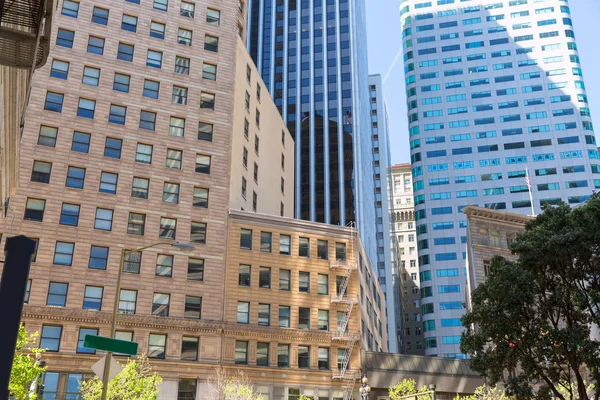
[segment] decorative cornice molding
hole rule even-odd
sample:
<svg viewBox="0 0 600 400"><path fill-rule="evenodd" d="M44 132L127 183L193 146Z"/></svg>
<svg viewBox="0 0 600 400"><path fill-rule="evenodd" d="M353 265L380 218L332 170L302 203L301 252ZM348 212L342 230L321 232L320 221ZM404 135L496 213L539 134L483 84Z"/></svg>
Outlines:
<svg viewBox="0 0 600 400"><path fill-rule="evenodd" d="M464 214L471 218L488 219L488 220L499 221L515 224L524 225L534 219L534 217L529 216L521 214L513 213L474 206L468 206L462 209Z"/></svg>

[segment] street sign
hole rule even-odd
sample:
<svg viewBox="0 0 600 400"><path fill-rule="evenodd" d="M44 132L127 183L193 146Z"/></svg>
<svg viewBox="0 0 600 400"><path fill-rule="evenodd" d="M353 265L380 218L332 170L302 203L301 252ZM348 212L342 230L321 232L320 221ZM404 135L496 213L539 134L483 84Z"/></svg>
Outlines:
<svg viewBox="0 0 600 400"><path fill-rule="evenodd" d="M86 335L84 339L84 347L92 349L103 350L116 353L131 355L136 355L138 348L138 342L127 341L115 339L99 336L90 335Z"/></svg>
<svg viewBox="0 0 600 400"><path fill-rule="evenodd" d="M92 365L91 369L98 377L101 381L103 380L105 361L106 363L106 355ZM115 359L111 357L110 367L109 372L109 381L115 378L122 370L121 366Z"/></svg>

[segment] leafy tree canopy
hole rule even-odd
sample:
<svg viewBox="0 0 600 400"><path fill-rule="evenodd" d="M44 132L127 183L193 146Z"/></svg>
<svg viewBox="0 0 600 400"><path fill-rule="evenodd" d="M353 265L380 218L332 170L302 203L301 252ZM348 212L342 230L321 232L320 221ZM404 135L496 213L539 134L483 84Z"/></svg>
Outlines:
<svg viewBox="0 0 600 400"><path fill-rule="evenodd" d="M30 394L31 383L36 379L38 379L45 370L45 367L41 367L36 364L35 356L45 351L38 348L28 347L29 342L35 343L37 339L37 332L31 335L28 334L24 326L21 324L19 329L15 354L12 366L9 384L9 391L15 400L23 400L27 398L34 400L38 397L36 393Z"/></svg>

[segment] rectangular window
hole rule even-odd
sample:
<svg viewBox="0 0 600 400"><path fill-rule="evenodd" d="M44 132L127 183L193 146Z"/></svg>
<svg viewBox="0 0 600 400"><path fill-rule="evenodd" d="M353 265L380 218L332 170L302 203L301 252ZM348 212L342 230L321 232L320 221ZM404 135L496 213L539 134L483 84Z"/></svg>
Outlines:
<svg viewBox="0 0 600 400"><path fill-rule="evenodd" d="M171 183L165 182L163 186L163 199L162 197L163 202L173 203L174 204L178 204L179 202L179 195L180 185L175 183Z"/></svg>
<svg viewBox="0 0 600 400"><path fill-rule="evenodd" d="M206 22L212 24L219 25L220 23L220 12L221 11L209 8L207 10Z"/></svg>
<svg viewBox="0 0 600 400"><path fill-rule="evenodd" d="M190 242L195 243L202 244L206 244L206 240L207 224L199 222L192 222L191 225Z"/></svg>
<svg viewBox="0 0 600 400"><path fill-rule="evenodd" d="M236 320L238 324L249 324L250 302L238 301L237 306L237 318Z"/></svg>
<svg viewBox="0 0 600 400"><path fill-rule="evenodd" d="M137 252L130 252L125 254L123 266L123 272L129 273L140 274L141 260L142 253L139 251Z"/></svg>
<svg viewBox="0 0 600 400"><path fill-rule="evenodd" d="M127 93L129 92L130 82L130 76L128 75L123 74L119 73L115 73L114 77L113 86L113 90ZM109 120L110 122L110 117Z"/></svg>
<svg viewBox="0 0 600 400"><path fill-rule="evenodd" d="M34 161L31 178L31 182L36 182L48 184L49 183L52 166L52 163L40 161Z"/></svg>
<svg viewBox="0 0 600 400"><path fill-rule="evenodd" d="M152 308L152 316L168 317L169 315L170 295L161 293L154 293L153 297Z"/></svg>
<svg viewBox="0 0 600 400"><path fill-rule="evenodd" d="M261 266L259 270L259 287L262 288L271 288L271 268L269 267L263 267Z"/></svg>
<svg viewBox="0 0 600 400"><path fill-rule="evenodd" d="M146 64L147 66L160 69L162 66L163 53L158 51L152 50L148 50L147 55Z"/></svg>
<svg viewBox="0 0 600 400"><path fill-rule="evenodd" d="M100 186L99 191L103 193L116 194L117 188L118 175L114 173L105 172L101 172L100 181Z"/></svg>
<svg viewBox="0 0 600 400"><path fill-rule="evenodd" d="M148 130L153 131L155 130L156 118L156 113L142 110L140 114L139 128Z"/></svg>
<svg viewBox="0 0 600 400"><path fill-rule="evenodd" d="M137 295L137 291L131 290L122 289L120 292L118 309L120 313L135 314L136 308Z"/></svg>
<svg viewBox="0 0 600 400"><path fill-rule="evenodd" d="M199 154L197 154L196 157L196 161L195 172L200 173L206 174L210 174L211 158L211 156Z"/></svg>
<svg viewBox="0 0 600 400"><path fill-rule="evenodd" d="M79 9L79 4L80 3L69 0L65 0L63 3L61 14L68 17L77 18Z"/></svg>
<svg viewBox="0 0 600 400"><path fill-rule="evenodd" d="M272 249L272 233L270 232L261 232L260 239L261 240L260 245L260 251L263 252L271 253Z"/></svg>
<svg viewBox="0 0 600 400"><path fill-rule="evenodd" d="M47 92L44 106L44 110L60 113L62 112L62 108L64 99L64 95L62 94L51 92Z"/></svg>
<svg viewBox="0 0 600 400"><path fill-rule="evenodd" d="M57 34L57 36L56 45L68 48L72 48L73 47L74 35L74 31L64 30L66 29L59 28Z"/></svg>
<svg viewBox="0 0 600 400"><path fill-rule="evenodd" d="M97 208L96 213L94 225L94 229L103 230L109 231L112 230L113 210L107 209Z"/></svg>
<svg viewBox="0 0 600 400"><path fill-rule="evenodd" d="M151 164L153 146L151 145L142 144L138 143L136 148L136 152L135 161L140 163L147 164Z"/></svg>
<svg viewBox="0 0 600 400"><path fill-rule="evenodd" d="M248 287L251 286L251 267L252 266L243 264L239 266L239 270L238 285L240 286L244 286Z"/></svg>
<svg viewBox="0 0 600 400"><path fill-rule="evenodd" d="M91 246L90 257L88 265L88 268L93 269L97 269L106 270L109 251L108 247Z"/></svg>
<svg viewBox="0 0 600 400"><path fill-rule="evenodd" d="M190 61L190 59L184 57L176 56L175 67L175 72L180 74L189 75Z"/></svg>
<svg viewBox="0 0 600 400"><path fill-rule="evenodd" d="M130 212L128 218L128 229L126 233L136 235L144 235L145 225L145 220L146 216L143 214L135 213Z"/></svg>
<svg viewBox="0 0 600 400"><path fill-rule="evenodd" d="M182 157L182 151L174 149L167 149L166 167L169 168L177 169L181 169Z"/></svg>
<svg viewBox="0 0 600 400"><path fill-rule="evenodd" d="M258 325L265 326L270 326L270 305L268 304L259 304L258 317Z"/></svg>
<svg viewBox="0 0 600 400"><path fill-rule="evenodd" d="M321 295L328 295L328 278L329 276L325 274L318 274L318 294Z"/></svg>
<svg viewBox="0 0 600 400"><path fill-rule="evenodd" d="M191 46L192 44L192 31L187 29L179 28L178 31L178 36L177 43L182 45Z"/></svg>
<svg viewBox="0 0 600 400"><path fill-rule="evenodd" d="M66 80L68 75L69 67L69 62L66 62L58 60L53 60L51 69L50 76L51 77L59 79Z"/></svg>
<svg viewBox="0 0 600 400"><path fill-rule="evenodd" d="M194 188L193 199L193 206L196 207L204 208L208 208L209 189L197 187Z"/></svg>
<svg viewBox="0 0 600 400"><path fill-rule="evenodd" d="M188 296L186 294L185 302L184 317L191 319L201 319L202 297Z"/></svg>
<svg viewBox="0 0 600 400"><path fill-rule="evenodd" d="M205 263L204 259L188 258L188 264L187 279L192 280L203 281L204 271L204 263Z"/></svg>
<svg viewBox="0 0 600 400"><path fill-rule="evenodd" d="M125 106L121 106L113 104L110 105L109 118L109 122L112 123L121 125L125 125L126 117L126 112L127 108Z"/></svg>
<svg viewBox="0 0 600 400"><path fill-rule="evenodd" d="M88 309L100 311L101 310L103 293L103 287L91 286L85 286L83 305L83 309Z"/></svg>
<svg viewBox="0 0 600 400"><path fill-rule="evenodd" d="M269 366L269 343L264 343L258 342L257 345L257 356L256 358L257 366Z"/></svg>
<svg viewBox="0 0 600 400"><path fill-rule="evenodd" d="M289 270L280 269L279 272L279 290L290 291L291 289L291 271Z"/></svg>
<svg viewBox="0 0 600 400"><path fill-rule="evenodd" d="M168 255L158 254L157 257L155 273L155 276L166 277L172 277L173 263L173 255Z"/></svg>
<svg viewBox="0 0 600 400"><path fill-rule="evenodd" d="M246 341L238 341L240 340L236 341L235 356L235 364L240 365L247 365L248 361L247 358L248 354L248 342Z"/></svg>
<svg viewBox="0 0 600 400"><path fill-rule="evenodd" d="M304 293L310 293L310 272L299 272L299 292Z"/></svg>
<svg viewBox="0 0 600 400"><path fill-rule="evenodd" d="M68 289L68 284L64 283L50 282L48 292L46 305L56 307L66 307L66 301Z"/></svg>
<svg viewBox="0 0 600 400"><path fill-rule="evenodd" d="M165 359L166 349L166 343L167 335L163 334L150 334L148 344L148 351L147 356L150 358Z"/></svg>
<svg viewBox="0 0 600 400"><path fill-rule="evenodd" d="M132 32L136 32L138 19L134 16L124 14L122 17L121 29L127 31Z"/></svg>
<svg viewBox="0 0 600 400"><path fill-rule="evenodd" d="M159 88L160 84L158 81L154 81L146 79L144 81L143 92L143 96L148 98L157 99L158 99L159 95Z"/></svg>
<svg viewBox="0 0 600 400"><path fill-rule="evenodd" d="M252 230L245 229L241 229L240 234L240 248L243 249L248 250L252 250Z"/></svg>
<svg viewBox="0 0 600 400"><path fill-rule="evenodd" d="M165 24L158 22L152 21L150 27L150 31L149 33L150 37L161 39L164 39L165 35Z"/></svg>
<svg viewBox="0 0 600 400"><path fill-rule="evenodd" d="M198 357L199 338L195 337L190 337L182 336L181 355L181 360L193 361L197 361Z"/></svg>
<svg viewBox="0 0 600 400"><path fill-rule="evenodd" d="M299 310L299 314L298 329L305 330L310 330L310 308L304 308L300 307Z"/></svg>
<svg viewBox="0 0 600 400"><path fill-rule="evenodd" d="M56 265L71 266L72 264L74 249L74 243L62 242L56 242L55 248L55 252L53 262Z"/></svg>
<svg viewBox="0 0 600 400"><path fill-rule="evenodd" d="M172 103L176 104L187 105L188 91L188 89L184 87L177 86L173 86L172 95Z"/></svg>
<svg viewBox="0 0 600 400"><path fill-rule="evenodd" d="M185 118L170 117L169 124L169 134L175 136L179 137L183 137L184 136L185 124Z"/></svg>
<svg viewBox="0 0 600 400"><path fill-rule="evenodd" d="M55 147L58 130L58 128L45 126L41 125L37 144L39 145L50 147Z"/></svg>
<svg viewBox="0 0 600 400"><path fill-rule="evenodd" d="M304 257L309 258L310 256L310 239L305 237L300 237L299 240L299 257Z"/></svg>
<svg viewBox="0 0 600 400"><path fill-rule="evenodd" d="M318 350L318 368L321 370L329 370L329 348L323 348L319 347Z"/></svg>
<svg viewBox="0 0 600 400"><path fill-rule="evenodd" d="M339 261L346 261L346 244L344 243L336 242L336 260Z"/></svg>
<svg viewBox="0 0 600 400"><path fill-rule="evenodd" d="M84 347L84 343L86 335L94 336L98 336L98 328L79 328L79 334L78 343L76 351L77 353L92 354L96 354L96 349L91 349Z"/></svg>
<svg viewBox="0 0 600 400"><path fill-rule="evenodd" d="M148 197L149 180L145 178L135 177L134 176L132 184L132 190L131 197L143 199L147 199Z"/></svg>
<svg viewBox="0 0 600 400"><path fill-rule="evenodd" d="M279 328L290 328L290 307L288 306L279 306L279 325L278 323Z"/></svg>
<svg viewBox="0 0 600 400"><path fill-rule="evenodd" d="M134 49L134 45L131 45L123 43L119 43L118 50L117 59L129 62L133 62Z"/></svg>
<svg viewBox="0 0 600 400"><path fill-rule="evenodd" d="M310 368L310 347L308 346L298 346L298 368L304 368L306 369Z"/></svg>
<svg viewBox="0 0 600 400"><path fill-rule="evenodd" d="M94 6L93 11L92 18L92 22L95 23L102 25L108 25L109 10L101 8Z"/></svg>
<svg viewBox="0 0 600 400"><path fill-rule="evenodd" d="M328 242L325 240L317 240L317 258L320 260L328 260Z"/></svg>
<svg viewBox="0 0 600 400"><path fill-rule="evenodd" d="M176 224L177 220L175 219L162 217L160 221L159 234L159 238L175 240L176 236Z"/></svg>
<svg viewBox="0 0 600 400"><path fill-rule="evenodd" d="M202 71L202 75L203 79L211 80L214 81L216 80L217 66L212 64L206 63L207 62L203 63Z"/></svg>
<svg viewBox="0 0 600 400"><path fill-rule="evenodd" d="M318 310L318 330L321 331L329 331L329 310Z"/></svg>
<svg viewBox="0 0 600 400"><path fill-rule="evenodd" d="M40 340L40 344L39 349L45 349L49 352L58 352L60 348L60 343L62 331L62 326L43 325Z"/></svg>
<svg viewBox="0 0 600 400"><path fill-rule="evenodd" d="M215 95L211 93L203 92L201 92L200 104L200 108L203 109L213 110L214 112L215 106Z"/></svg>
<svg viewBox="0 0 600 400"><path fill-rule="evenodd" d="M289 255L290 255L291 241L291 239L290 235L288 235L280 234L280 254Z"/></svg>
<svg viewBox="0 0 600 400"><path fill-rule="evenodd" d="M153 3L153 8L159 10L163 11L167 11L168 7L168 0L154 0Z"/></svg>
<svg viewBox="0 0 600 400"><path fill-rule="evenodd" d="M104 38L90 36L88 40L87 51L89 53L101 55L103 55L105 40Z"/></svg>
<svg viewBox="0 0 600 400"><path fill-rule="evenodd" d="M183 1L182 0L180 7L180 15L186 17L190 18L194 18L195 6L195 5L196 4Z"/></svg>
<svg viewBox="0 0 600 400"><path fill-rule="evenodd" d="M80 210L80 206L73 204L63 203L62 206L59 222L62 225L77 226L78 224Z"/></svg>
<svg viewBox="0 0 600 400"><path fill-rule="evenodd" d="M214 52L218 52L219 39L216 37L209 35L205 35L204 45L204 49L208 51Z"/></svg>
<svg viewBox="0 0 600 400"><path fill-rule="evenodd" d="M122 141L121 139L117 139L108 137L106 139L105 145L104 156L112 158L120 159L121 155Z"/></svg>

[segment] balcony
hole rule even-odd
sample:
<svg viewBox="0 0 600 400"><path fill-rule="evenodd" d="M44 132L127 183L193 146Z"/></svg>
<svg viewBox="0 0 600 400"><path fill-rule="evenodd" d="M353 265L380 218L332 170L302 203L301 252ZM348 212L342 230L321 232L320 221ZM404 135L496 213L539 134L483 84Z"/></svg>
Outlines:
<svg viewBox="0 0 600 400"><path fill-rule="evenodd" d="M24 69L38 68L44 65L48 56L50 41L53 0L0 0L0 65Z"/></svg>

